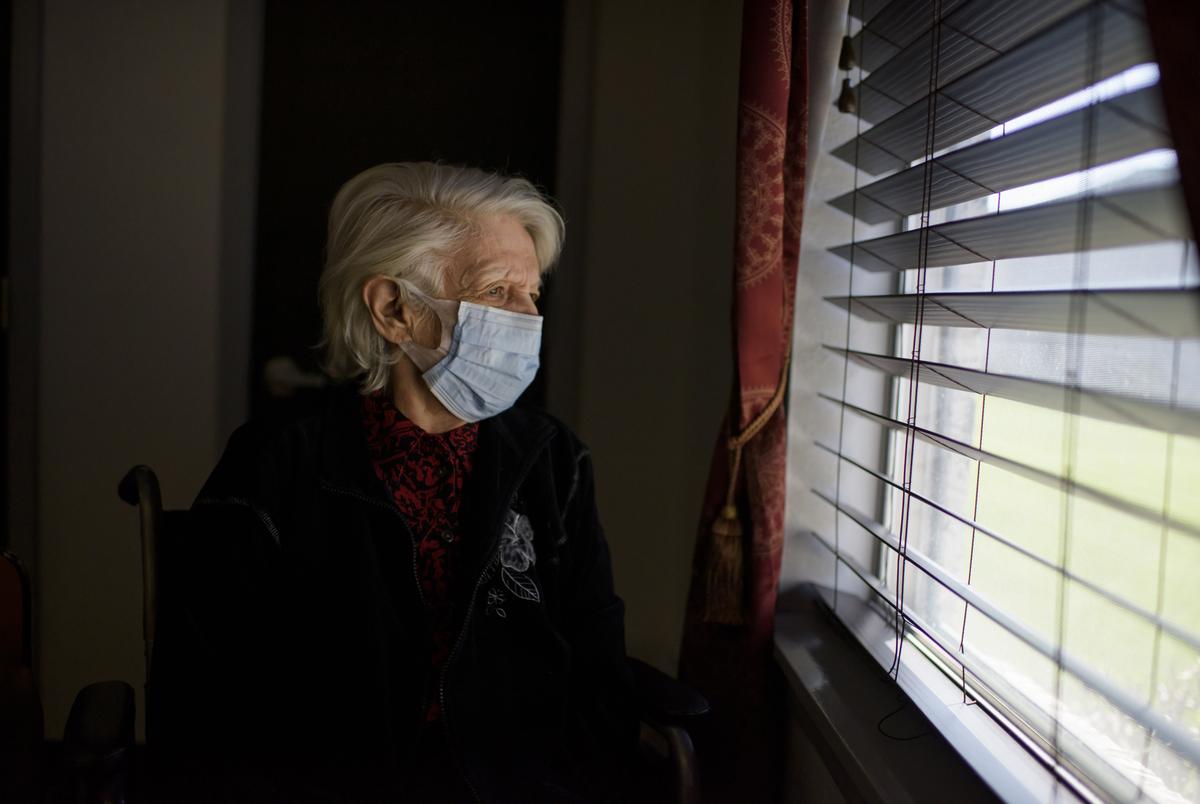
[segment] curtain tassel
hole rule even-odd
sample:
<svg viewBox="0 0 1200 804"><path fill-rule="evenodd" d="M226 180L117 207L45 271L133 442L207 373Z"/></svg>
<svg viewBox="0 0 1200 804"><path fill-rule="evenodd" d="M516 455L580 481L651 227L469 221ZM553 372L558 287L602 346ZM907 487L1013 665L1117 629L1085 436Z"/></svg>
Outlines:
<svg viewBox="0 0 1200 804"><path fill-rule="evenodd" d="M703 620L709 624L738 625L744 624L744 585L745 581L744 534L736 503L736 492L740 472L743 447L760 432L774 414L782 405L786 392L791 353L789 348L783 359L779 380L772 398L765 407L743 431L729 438L729 478L724 505L710 528L711 535L706 568L706 582Z"/></svg>
<svg viewBox="0 0 1200 804"><path fill-rule="evenodd" d="M725 504L711 527L711 536L707 568L704 620L710 624L739 625L743 623L742 605L744 588L743 531L736 506L732 500L736 479L735 473L731 479L730 488Z"/></svg>

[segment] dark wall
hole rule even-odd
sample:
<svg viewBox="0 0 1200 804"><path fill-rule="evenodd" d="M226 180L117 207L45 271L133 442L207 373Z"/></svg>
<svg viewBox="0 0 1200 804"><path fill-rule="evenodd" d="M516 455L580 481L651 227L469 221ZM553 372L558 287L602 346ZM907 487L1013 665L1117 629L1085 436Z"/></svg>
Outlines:
<svg viewBox="0 0 1200 804"><path fill-rule="evenodd" d="M414 3L377 0L268 0L265 5L258 226L250 388L255 411L268 404L261 381L263 361L275 355L291 355L304 370L315 370L319 320L315 290L322 263L326 217L331 200L342 183L361 170L381 162L427 160L464 163L521 175L554 193L562 0L501 3ZM541 382L528 394L536 404L542 399Z"/></svg>

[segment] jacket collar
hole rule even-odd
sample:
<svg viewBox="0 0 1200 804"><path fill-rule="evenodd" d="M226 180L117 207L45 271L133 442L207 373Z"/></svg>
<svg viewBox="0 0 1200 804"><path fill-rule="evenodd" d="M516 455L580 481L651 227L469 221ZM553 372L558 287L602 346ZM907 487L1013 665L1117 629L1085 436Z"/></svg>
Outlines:
<svg viewBox="0 0 1200 804"><path fill-rule="evenodd" d="M340 384L330 391L320 430L318 477L322 486L346 493L373 498L379 497L380 487L371 465L362 422L362 399L354 384ZM546 416L520 409L511 409L499 415L480 422L480 434L478 470L480 484L493 494L502 493L505 487L519 483L519 475L525 472L553 435L555 427Z"/></svg>
<svg viewBox="0 0 1200 804"><path fill-rule="evenodd" d="M483 538L470 540L462 559L466 578L476 578L477 586L491 557L495 553L507 512L521 484L557 430L550 417L523 410L512 409L481 422L474 469L464 491L471 503L463 509L461 526ZM318 479L322 489L355 498L369 505L400 515L371 466L362 419L362 400L356 388L343 386L332 390L324 416L319 453ZM470 584L465 582L456 593L460 612L475 593Z"/></svg>

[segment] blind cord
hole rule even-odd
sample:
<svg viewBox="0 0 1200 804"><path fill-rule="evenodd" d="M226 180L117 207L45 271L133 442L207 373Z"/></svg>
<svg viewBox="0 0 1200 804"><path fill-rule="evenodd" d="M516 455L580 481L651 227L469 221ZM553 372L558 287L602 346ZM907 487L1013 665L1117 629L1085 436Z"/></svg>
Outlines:
<svg viewBox="0 0 1200 804"><path fill-rule="evenodd" d="M978 519L982 466L984 461L977 461L972 512L972 520L977 523ZM969 547L966 583L970 587L973 577L973 564L975 553L976 538L978 529L972 524ZM978 448L982 451L984 447L984 432L988 394L982 394L980 405L980 418L978 440ZM965 654L965 636L970 606L963 600L963 612L960 635L959 650L961 654ZM967 672L965 663L961 665L961 682L964 704L974 704L974 700L968 693L966 676ZM986 332L983 371L987 372L990 365L990 348L993 328L989 327ZM992 259L989 293L995 291L997 261ZM996 210L995 215L999 215L1002 207L1002 192L997 192ZM1007 133L1006 128L1001 131L1001 137Z"/></svg>
<svg viewBox="0 0 1200 804"><path fill-rule="evenodd" d="M921 225L918 241L917 280L912 351L909 372L909 385L902 478L904 489L901 498L902 503L896 576L896 604L900 617L904 618L905 592L907 569L907 550L912 499L911 493L916 441L916 423L925 300L926 267L928 258L930 207L933 181L933 157L936 145L935 131L937 115L938 85L940 73L942 1L935 0L933 9L934 19L931 38L931 52L926 127L925 157L921 209ZM903 649L904 636L902 628L896 638L892 665L888 672L898 676Z"/></svg>
<svg viewBox="0 0 1200 804"><path fill-rule="evenodd" d="M885 723L892 718L911 707L911 703L905 699L894 709L885 714L877 721L876 728L879 733L890 740L901 742L916 740L930 735L934 733L933 729L927 728L914 734L908 735L902 735L890 733L885 727Z"/></svg>

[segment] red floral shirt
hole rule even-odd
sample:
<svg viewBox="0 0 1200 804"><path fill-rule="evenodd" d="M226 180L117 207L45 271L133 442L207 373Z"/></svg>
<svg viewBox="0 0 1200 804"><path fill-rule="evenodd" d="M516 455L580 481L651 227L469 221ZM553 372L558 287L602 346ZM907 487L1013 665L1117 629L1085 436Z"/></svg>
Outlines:
<svg viewBox="0 0 1200 804"><path fill-rule="evenodd" d="M452 587L462 534L459 528L459 515L464 484L472 469L472 458L478 442L478 425L471 423L442 434L427 433L402 415L383 391L364 397L363 419L368 449L375 472L390 492L397 507L409 524L417 544L417 568L420 590L426 609L432 637L430 685L427 694L426 724L435 721L440 717L438 685L440 671L452 647L453 624Z"/></svg>

